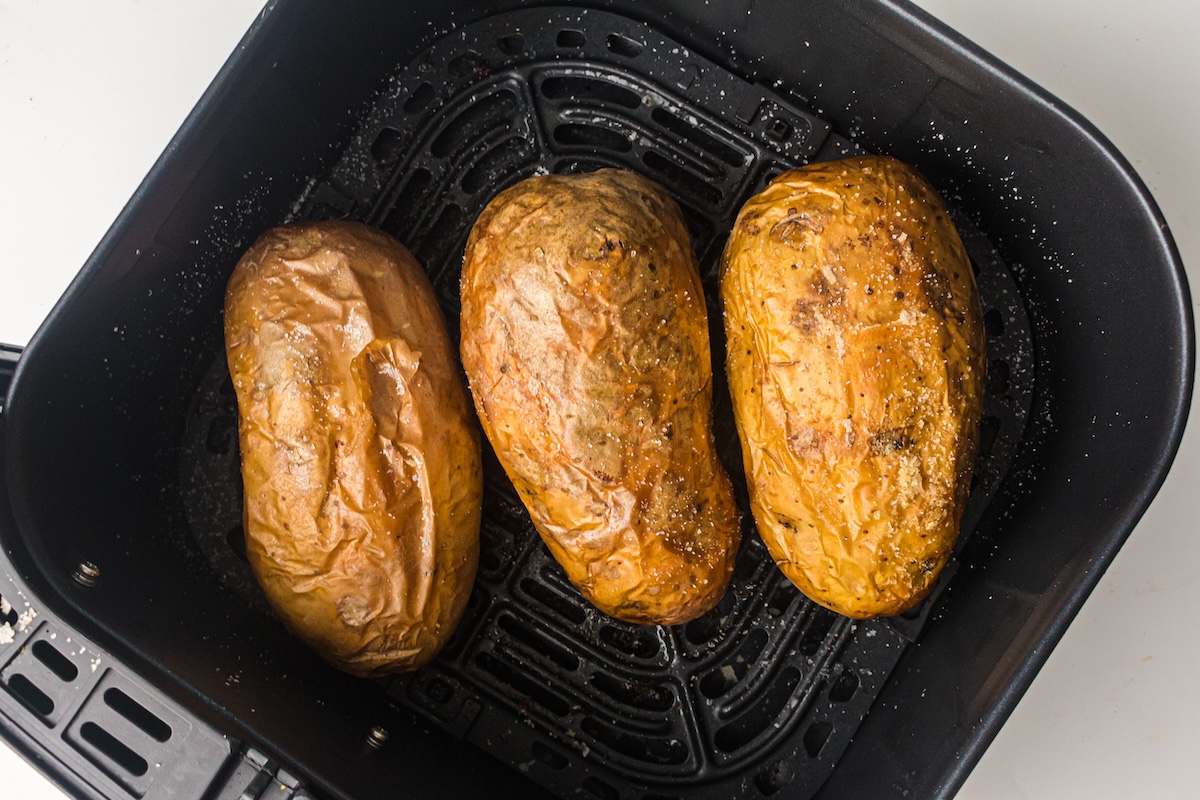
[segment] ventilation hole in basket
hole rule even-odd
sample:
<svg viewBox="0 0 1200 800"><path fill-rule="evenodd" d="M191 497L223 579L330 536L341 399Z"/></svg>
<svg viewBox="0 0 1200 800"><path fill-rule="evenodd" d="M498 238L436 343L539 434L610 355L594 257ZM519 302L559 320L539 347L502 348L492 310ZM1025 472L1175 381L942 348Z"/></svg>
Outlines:
<svg viewBox="0 0 1200 800"><path fill-rule="evenodd" d="M508 56L515 56L524 52L525 48L525 39L520 33L514 33L499 38L496 43L499 50L504 54Z"/></svg>
<svg viewBox="0 0 1200 800"><path fill-rule="evenodd" d="M727 592L717 606L688 623L684 629L684 635L691 644L700 645L708 643L718 636L726 626L727 620L734 607L735 601L735 592ZM744 552L749 548L743 548L743 553L739 555L739 560L735 572L734 583L740 582L741 567L749 557Z"/></svg>
<svg viewBox="0 0 1200 800"><path fill-rule="evenodd" d="M709 611L686 624L684 630L684 635L688 641L695 645L705 644L717 636L720 632L720 623L719 616L714 609Z"/></svg>
<svg viewBox="0 0 1200 800"><path fill-rule="evenodd" d="M855 693L859 685L859 680L856 674L849 670L844 670L840 676L835 680L829 692L829 699L834 702L841 703L849 701Z"/></svg>
<svg viewBox="0 0 1200 800"><path fill-rule="evenodd" d="M19 616L15 608L7 604L3 595L0 595L0 625L6 624L11 626L15 625L18 621ZM7 607L7 611L2 610Z"/></svg>
<svg viewBox="0 0 1200 800"><path fill-rule="evenodd" d="M431 154L438 158L443 158L461 151L477 142L493 129L506 129L520 106L519 99L512 90L504 89L491 92L468 106L449 122L443 131L434 139L429 148Z"/></svg>
<svg viewBox="0 0 1200 800"><path fill-rule="evenodd" d="M504 564L499 553L493 550L486 550L481 550L479 558L479 565L480 569L486 572L495 572L501 568Z"/></svg>
<svg viewBox="0 0 1200 800"><path fill-rule="evenodd" d="M750 668L761 653L767 642L768 636L765 630L756 629L746 636L725 663L709 672L699 682L698 687L701 694L707 698L714 699L724 695L744 679Z"/></svg>
<svg viewBox="0 0 1200 800"><path fill-rule="evenodd" d="M432 174L424 168L415 168L409 174L407 180L394 202L381 226L402 240L406 240L417 225L423 213L429 209L425 194L432 182Z"/></svg>
<svg viewBox="0 0 1200 800"><path fill-rule="evenodd" d="M243 562L248 563L248 557L246 551L245 535L243 525L239 522L231 527L226 534L226 542L233 554L239 558Z"/></svg>
<svg viewBox="0 0 1200 800"><path fill-rule="evenodd" d="M459 81L469 76L483 77L491 73L491 68L478 52L468 50L449 62L447 66L447 72L454 81Z"/></svg>
<svg viewBox="0 0 1200 800"><path fill-rule="evenodd" d="M813 758L817 757L832 733L833 725L828 721L822 719L812 723L806 731L803 738L803 742L806 753Z"/></svg>
<svg viewBox="0 0 1200 800"><path fill-rule="evenodd" d="M979 457L981 459L991 454L999 433L1001 423L999 418L992 416L984 416L980 423L980 434Z"/></svg>
<svg viewBox="0 0 1200 800"><path fill-rule="evenodd" d="M768 600L767 606L768 614L773 617L779 617L784 614L799 595L799 591L791 581L785 578L780 581Z"/></svg>
<svg viewBox="0 0 1200 800"><path fill-rule="evenodd" d="M34 713L40 716L46 717L53 713L55 705L51 698L24 675L16 672L10 676L7 682L7 686L12 694Z"/></svg>
<svg viewBox="0 0 1200 800"><path fill-rule="evenodd" d="M557 593L552 589L529 578L524 578L520 584L520 588L529 596L560 616L565 618L575 625L582 625L586 619L586 612L580 607Z"/></svg>
<svg viewBox="0 0 1200 800"><path fill-rule="evenodd" d="M555 642L546 637L542 632L514 617L504 615L499 618L497 622L498 627L529 649L546 657L562 668L571 671L577 670L579 666L579 658Z"/></svg>
<svg viewBox="0 0 1200 800"><path fill-rule="evenodd" d="M732 166L738 167L746 165L747 157L740 152L688 122L662 107L657 107L651 113L652 120L659 125L702 150L713 155L722 161Z"/></svg>
<svg viewBox="0 0 1200 800"><path fill-rule="evenodd" d="M801 678L801 672L794 667L788 667L781 673L779 678L761 698L750 709L734 720L717 731L714 741L718 748L725 753L731 753L747 745L771 725L786 706Z"/></svg>
<svg viewBox="0 0 1200 800"><path fill-rule="evenodd" d="M766 127L765 134L768 138L778 142L783 142L790 138L794 132L793 126L785 120L776 118Z"/></svg>
<svg viewBox="0 0 1200 800"><path fill-rule="evenodd" d="M723 196L721 190L700 176L655 151L646 151L641 158L647 167L665 177L671 188L700 200L707 205L717 205Z"/></svg>
<svg viewBox="0 0 1200 800"><path fill-rule="evenodd" d="M463 177L460 185L465 193L474 194L487 187L494 186L510 177L522 163L529 161L533 158L533 143L526 139L514 137L506 140L481 157Z"/></svg>
<svg viewBox="0 0 1200 800"><path fill-rule="evenodd" d="M546 688L542 684L488 653L478 653L475 659L476 665L485 672L523 697L535 703L556 716L566 717L570 710L570 706L566 701Z"/></svg>
<svg viewBox="0 0 1200 800"><path fill-rule="evenodd" d="M616 131L598 126L582 124L572 124L568 123L556 126L553 133L554 140L561 145L570 146L579 146L610 151L620 153L628 152L632 147L631 141L624 135Z"/></svg>
<svg viewBox="0 0 1200 800"><path fill-rule="evenodd" d="M543 97L556 100L591 101L605 105L617 105L627 108L638 108L641 104L641 97L636 93L626 88L605 80L584 77L568 76L556 76L548 78L541 83L541 93Z"/></svg>
<svg viewBox="0 0 1200 800"><path fill-rule="evenodd" d="M654 632L654 628L619 627L615 625L601 627L600 638L602 642L628 655L644 659L652 658L658 655L660 651L660 643Z"/></svg>
<svg viewBox="0 0 1200 800"><path fill-rule="evenodd" d="M34 656L61 680L68 683L74 681L78 676L78 667L73 663L48 641L40 640L33 644L31 651Z"/></svg>
<svg viewBox="0 0 1200 800"><path fill-rule="evenodd" d="M552 171L557 174L571 174L591 172L608 167L614 166L613 164L599 159L571 158L571 159L560 161Z"/></svg>
<svg viewBox="0 0 1200 800"><path fill-rule="evenodd" d="M573 29L563 29L558 32L556 39L557 46L561 48L582 48L586 43L586 36L582 31Z"/></svg>
<svg viewBox="0 0 1200 800"><path fill-rule="evenodd" d="M126 771L135 776L141 776L147 773L149 766L146 760L103 728L93 722L85 722L80 729L80 736L99 751Z"/></svg>
<svg viewBox="0 0 1200 800"><path fill-rule="evenodd" d="M503 528L485 523L481 529L481 548L479 558L479 566L481 570L491 573L500 570L509 563L507 558L510 538Z"/></svg>
<svg viewBox="0 0 1200 800"><path fill-rule="evenodd" d="M534 758L554 770L558 771L568 767L569 761L566 757L539 741L533 741L531 748L531 752Z"/></svg>
<svg viewBox="0 0 1200 800"><path fill-rule="evenodd" d="M994 396L1002 396L1008 393L1010 373L1009 366L1005 361L997 360L991 360L988 365L986 377L986 392Z"/></svg>
<svg viewBox="0 0 1200 800"><path fill-rule="evenodd" d="M231 450L237 427L236 418L219 414L211 419L205 440L207 450L214 455L227 455Z"/></svg>
<svg viewBox="0 0 1200 800"><path fill-rule="evenodd" d="M430 83L426 82L416 88L410 95L403 105L403 109L406 113L415 114L425 110L436 97L436 91Z"/></svg>
<svg viewBox="0 0 1200 800"><path fill-rule="evenodd" d="M378 164L389 165L397 161L403 150L403 138L401 133L393 128L385 127L376 135L370 149L372 157Z"/></svg>
<svg viewBox="0 0 1200 800"><path fill-rule="evenodd" d="M115 687L105 690L103 697L104 701L107 705L156 741L165 742L171 738L172 730L168 724L120 689Z"/></svg>
<svg viewBox="0 0 1200 800"><path fill-rule="evenodd" d="M311 221L322 221L344 219L349 213L343 209L326 202L315 202L307 211L304 216L305 219Z"/></svg>
<svg viewBox="0 0 1200 800"><path fill-rule="evenodd" d="M675 705L675 695L668 687L639 680L631 680L615 677L607 673L598 672L592 675L590 681L594 687L622 703L640 709L659 712L667 711Z"/></svg>
<svg viewBox="0 0 1200 800"><path fill-rule="evenodd" d="M985 331L988 337L998 337L1003 335L1005 330L1005 324L1001 312L995 308L985 313L983 319Z"/></svg>
<svg viewBox="0 0 1200 800"><path fill-rule="evenodd" d="M580 730L600 743L624 756L645 763L664 765L678 765L686 762L688 758L688 750L685 744L678 739L668 739L617 730L591 717L587 717L580 721Z"/></svg>
<svg viewBox="0 0 1200 800"><path fill-rule="evenodd" d="M791 765L783 758L772 763L755 777L754 783L759 792L764 796L772 796L794 779L794 771Z"/></svg>
<svg viewBox="0 0 1200 800"><path fill-rule="evenodd" d="M608 35L606 42L609 51L617 55L627 58L636 58L642 51L644 46L642 43L631 38L617 33L613 33Z"/></svg>
<svg viewBox="0 0 1200 800"><path fill-rule="evenodd" d="M419 261L431 272L442 265L448 256L456 249L458 249L461 262L461 250L456 247L463 235L466 217L464 212L458 205L447 203L422 243L418 253Z"/></svg>
<svg viewBox="0 0 1200 800"><path fill-rule="evenodd" d="M837 615L830 610L814 606L812 616L802 635L798 644L798 648L801 653L811 656L818 652L837 620Z"/></svg>

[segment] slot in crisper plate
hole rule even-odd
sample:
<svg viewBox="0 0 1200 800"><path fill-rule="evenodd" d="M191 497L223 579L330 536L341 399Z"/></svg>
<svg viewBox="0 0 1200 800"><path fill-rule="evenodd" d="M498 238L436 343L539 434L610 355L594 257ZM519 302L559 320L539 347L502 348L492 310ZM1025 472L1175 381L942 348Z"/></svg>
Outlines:
<svg viewBox="0 0 1200 800"><path fill-rule="evenodd" d="M375 224L406 242L427 269L457 338L459 272L466 235L477 214L498 191L530 175L618 167L636 170L664 184L682 206L700 262L707 297L714 363L714 425L721 456L737 488L746 531L730 591L716 609L689 624L667 628L630 626L603 615L584 602L543 546L494 455L485 447L485 507L479 577L465 618L446 652L429 669L391 681L388 695L559 793L600 797L757 797L787 789L788 796L811 796L827 778L907 645L918 637L937 598L955 573L953 562L931 600L901 619L856 623L806 601L776 569L753 528L724 373L723 331L715 298L717 261L738 208L771 178L792 166L861 151L795 100L744 80L657 34L648 26L607 13L545 9L508 12L457 30L394 75L328 177L311 183L295 204L293 219L352 218ZM225 585L263 615L270 613L244 560L234 397L222 355L216 358L192 404L180 455L184 506L195 541ZM1033 352L1029 322L1012 278L990 243L963 212L953 211L975 268L985 312L989 362L982 444L962 539L968 536L1007 471L1022 435L1033 395Z"/></svg>

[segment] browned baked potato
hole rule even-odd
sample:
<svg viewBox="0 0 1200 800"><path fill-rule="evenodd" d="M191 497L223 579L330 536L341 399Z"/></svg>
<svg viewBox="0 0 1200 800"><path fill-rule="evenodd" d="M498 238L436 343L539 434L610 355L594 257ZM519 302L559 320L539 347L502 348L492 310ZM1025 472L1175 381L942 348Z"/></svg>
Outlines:
<svg viewBox="0 0 1200 800"><path fill-rule="evenodd" d="M754 516L761 536L784 573L811 599L846 616L861 618L902 613L926 597L951 553L968 495L977 446L985 364L985 344L980 305L969 260L941 197L917 172L892 158L865 157L814 165L782 174L742 208L723 256L720 289L728 347L727 368Z"/></svg>
<svg viewBox="0 0 1200 800"><path fill-rule="evenodd" d="M241 258L228 284L225 312L227 358L238 400L247 556L269 601L289 628L330 663L352 674L367 676L415 669L429 662L447 641L461 617L472 588L478 558L482 487L480 444L444 318L424 272L404 246L382 232L351 221L295 224L267 231Z"/></svg>
<svg viewBox="0 0 1200 800"><path fill-rule="evenodd" d="M634 623L671 624L690 620L717 603L727 587L740 537L740 522L730 482L716 455L711 428L711 370L706 309L697 268L680 210L661 186L630 172L607 169L587 174L532 177L497 195L478 218L467 243L462 278L461 355L483 428L547 546L585 598L607 614Z"/></svg>

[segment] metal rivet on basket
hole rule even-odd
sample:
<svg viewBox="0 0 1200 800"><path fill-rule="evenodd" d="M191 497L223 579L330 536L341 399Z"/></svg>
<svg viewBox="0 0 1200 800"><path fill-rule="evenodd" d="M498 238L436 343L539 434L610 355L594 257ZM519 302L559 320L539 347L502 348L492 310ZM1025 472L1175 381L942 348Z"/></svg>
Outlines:
<svg viewBox="0 0 1200 800"><path fill-rule="evenodd" d="M375 726L370 731L367 738L367 744L372 748L377 750L382 748L388 739L388 733L386 729L380 726Z"/></svg>
<svg viewBox="0 0 1200 800"><path fill-rule="evenodd" d="M72 578L81 585L90 588L95 586L100 575L100 570L96 565L89 561L82 561L76 568L72 574Z"/></svg>

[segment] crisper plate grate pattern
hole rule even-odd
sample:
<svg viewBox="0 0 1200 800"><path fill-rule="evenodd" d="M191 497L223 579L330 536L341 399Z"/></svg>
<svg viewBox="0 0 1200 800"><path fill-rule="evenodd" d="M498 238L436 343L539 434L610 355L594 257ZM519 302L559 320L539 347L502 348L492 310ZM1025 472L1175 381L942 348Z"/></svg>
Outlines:
<svg viewBox="0 0 1200 800"><path fill-rule="evenodd" d="M375 224L406 242L429 272L457 339L458 283L465 237L478 213L498 191L530 175L611 167L634 169L666 185L685 211L708 298L714 362L714 423L720 452L737 488L746 528L731 589L716 609L688 624L668 628L631 626L602 615L584 601L549 555L493 454L485 454L486 492L480 572L466 617L445 653L427 670L391 682L390 695L561 794L602 798L739 797L810 796L828 776L904 649L924 625L932 600L905 618L857 624L808 602L776 569L751 524L724 370L723 336L715 283L719 255L740 205L774 176L793 166L860 151L799 103L730 73L638 23L604 12L538 8L500 15L455 31L393 76L329 176L311 184L295 206L295 219L352 218ZM986 239L960 214L955 214L977 273L985 310L990 363L982 448L963 534L971 532L1004 475L1024 429L1032 394L1032 347L1028 321L1010 275ZM183 449L185 504L197 543L229 587L265 613L265 605L242 558L235 405L223 359L216 360L196 399Z"/></svg>

